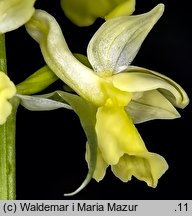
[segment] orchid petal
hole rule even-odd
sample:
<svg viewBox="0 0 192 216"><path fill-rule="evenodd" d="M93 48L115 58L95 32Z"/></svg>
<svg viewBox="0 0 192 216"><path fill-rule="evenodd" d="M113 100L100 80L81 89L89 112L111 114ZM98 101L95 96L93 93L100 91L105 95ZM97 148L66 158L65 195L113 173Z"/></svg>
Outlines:
<svg viewBox="0 0 192 216"><path fill-rule="evenodd" d="M188 96L185 92L182 87L169 78L165 76L158 73L147 70L145 72L145 69L139 68L138 72L134 70L133 71L129 70L125 73L120 73L113 76L113 85L123 91L134 92L140 92L147 91L155 89L159 89L160 92L175 106L180 108L184 108L189 102Z"/></svg>
<svg viewBox="0 0 192 216"><path fill-rule="evenodd" d="M177 83L168 77L158 72L144 68L135 66L130 66L128 70L128 73L133 72L140 72L146 74L151 74L163 79L165 81L174 87L178 91L180 95L179 99L175 99L175 98L176 97L169 93L169 91L162 89L161 88L161 93L169 100L170 100L173 105L179 108L184 108L188 105L189 101L188 95L187 94L183 88Z"/></svg>
<svg viewBox="0 0 192 216"><path fill-rule="evenodd" d="M155 119L171 119L178 118L181 116L180 115L171 103L157 90L150 90L152 91L147 91L142 94L142 96L137 99L131 101L125 109L129 114L135 124L144 122L149 121Z"/></svg>
<svg viewBox="0 0 192 216"><path fill-rule="evenodd" d="M30 19L34 12L35 11L34 6L35 0L1 0L0 3L0 34L14 30L18 28L24 24Z"/></svg>
<svg viewBox="0 0 192 216"><path fill-rule="evenodd" d="M30 21L26 24L26 28L29 34L39 43L42 53L47 64L54 73L62 80L81 96L87 100L92 101L94 94L94 99L93 103L97 103L99 104L106 100L105 96L101 90L101 84L103 80L93 73L93 71L89 68L76 59L69 49L66 43L59 25L53 16L44 11L37 9Z"/></svg>
<svg viewBox="0 0 192 216"><path fill-rule="evenodd" d="M149 12L144 14L133 16L124 16L108 20L103 24L95 34L90 41L87 49L87 53L89 61L93 67L94 71L104 76L110 75L121 71L126 69L130 65L137 53L142 43L149 32L161 16L164 10L164 4L159 4Z"/></svg>

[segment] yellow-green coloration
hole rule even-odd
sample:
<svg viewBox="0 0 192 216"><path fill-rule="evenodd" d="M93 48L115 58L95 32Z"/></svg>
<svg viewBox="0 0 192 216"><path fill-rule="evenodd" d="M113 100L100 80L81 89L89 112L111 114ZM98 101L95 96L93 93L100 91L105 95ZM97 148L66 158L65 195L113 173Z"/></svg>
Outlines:
<svg viewBox="0 0 192 216"><path fill-rule="evenodd" d="M16 88L12 81L11 82L9 78L5 73L1 72L0 73L0 125L4 124L5 123L7 118L11 113L12 107L8 100L12 98L16 93Z"/></svg>
<svg viewBox="0 0 192 216"><path fill-rule="evenodd" d="M43 90L56 81L58 78L49 68L47 65L41 68L30 76L27 79L20 83L16 86L17 90L17 93L23 95L29 95L37 93Z"/></svg>
<svg viewBox="0 0 192 216"><path fill-rule="evenodd" d="M1 0L0 3L0 34L10 31L14 30L26 23L31 17L33 14L35 10L34 7L35 0Z"/></svg>
<svg viewBox="0 0 192 216"><path fill-rule="evenodd" d="M71 106L79 116L82 125L88 138L86 154L86 158L89 167L89 171L88 175L94 178L98 181L104 177L106 168L111 165L113 173L123 181L128 181L133 176L144 181L151 187L156 187L158 180L163 174L167 170L168 166L164 158L157 154L148 151L134 124L156 119L172 119L180 117L175 107L182 108L188 105L189 99L183 88L169 78L157 72L143 68L131 66L131 64L146 36L163 13L164 9L164 4L159 4L149 12L144 14L132 16L123 16L107 20L99 29L88 44L87 53L88 59L92 68L88 67L76 59L70 51L66 43L61 30L55 19L50 15L43 11L36 11L33 17L26 25L28 33L39 43L42 53L47 64L55 74L67 84L71 88L80 95L75 97L71 94L63 95L63 97ZM80 191L90 181L86 179L77 191L67 195L72 195ZM83 124L86 118L92 119L92 126L89 123ZM95 136L91 144L89 141L91 136ZM90 116L87 116L88 111ZM95 154L97 158L95 161Z"/></svg>
<svg viewBox="0 0 192 216"><path fill-rule="evenodd" d="M164 158L157 154L148 152L143 141L133 123L129 115L125 111L123 107L99 107L97 114L96 130L98 137L98 151L97 162L95 170L93 177L98 181L102 180L105 174L105 171L108 165L111 165L113 173L120 179L125 182L131 179L132 175L141 180L145 181L148 185L152 187L156 187L158 179L162 176L163 173L167 170L168 166ZM89 155L86 155L87 161L89 164ZM89 151L86 152L89 154Z"/></svg>
<svg viewBox="0 0 192 216"><path fill-rule="evenodd" d="M107 19L113 18L118 16L129 15L133 13L135 9L135 0L103 0L61 0L61 5L66 16L73 22L77 25L80 26L87 26L93 24L95 20L99 17Z"/></svg>

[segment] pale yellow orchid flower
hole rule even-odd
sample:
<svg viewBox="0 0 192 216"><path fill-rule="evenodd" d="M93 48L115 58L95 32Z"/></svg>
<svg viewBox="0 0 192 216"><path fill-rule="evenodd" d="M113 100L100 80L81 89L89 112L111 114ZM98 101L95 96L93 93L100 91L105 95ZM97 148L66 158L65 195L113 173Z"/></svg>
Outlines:
<svg viewBox="0 0 192 216"><path fill-rule="evenodd" d="M79 26L87 26L93 24L98 17L99 17L107 19L113 18L118 16L129 15L133 13L135 9L135 0L112 0L114 1L108 0L104 0L106 1L100 0L61 0L61 5L66 16L74 23Z"/></svg>
<svg viewBox="0 0 192 216"><path fill-rule="evenodd" d="M6 74L0 71L0 125L4 124L6 122L7 118L11 113L12 107L9 101L8 100L12 98L16 93L16 88L14 84L9 78Z"/></svg>
<svg viewBox="0 0 192 216"><path fill-rule="evenodd" d="M74 90L81 97L79 98L69 94L63 96L78 114L80 118L88 139L86 157L89 167L93 172L89 175L99 181L104 177L106 168L110 165L114 174L123 181L128 181L133 176L144 181L151 187L156 187L158 180L164 173L167 170L168 166L164 158L157 154L149 152L146 147L134 124L154 119L172 119L181 117L174 107L184 108L188 104L189 100L186 93L179 85L169 78L157 72L142 68L130 65L137 53L143 41L156 22L161 16L164 10L164 4L159 4L149 12L144 14L132 16L124 16L108 20L103 24L95 34L89 43L87 53L91 68L86 66L77 60L70 51L64 39L60 28L56 21L52 16L41 10L37 10L31 20L27 23L26 27L28 32L39 44L43 55L46 62L55 74ZM90 129L96 134L94 138L91 142L96 142L96 151L93 151L93 145L90 145ZM72 100L77 100L81 103L83 108L76 106ZM89 122L85 125L82 119L88 118ZM97 160L92 164L95 153ZM86 185L84 183L75 193L81 189ZM74 98L69 100L69 96Z"/></svg>
<svg viewBox="0 0 192 216"><path fill-rule="evenodd" d="M35 9L34 8L34 4L36 0L0 0L0 34L14 30L26 23L31 17L33 14Z"/></svg>

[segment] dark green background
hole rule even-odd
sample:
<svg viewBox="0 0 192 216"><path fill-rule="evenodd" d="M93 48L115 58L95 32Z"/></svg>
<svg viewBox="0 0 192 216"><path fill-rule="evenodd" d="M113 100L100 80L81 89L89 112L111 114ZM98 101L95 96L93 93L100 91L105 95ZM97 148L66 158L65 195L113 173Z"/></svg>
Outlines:
<svg viewBox="0 0 192 216"><path fill-rule="evenodd" d="M104 179L99 184L94 180L82 191L74 197L64 197L63 194L75 190L82 182L87 172L87 166L84 158L86 138L80 124L77 116L71 111L62 109L48 112L30 112L19 106L17 118L17 142L16 146L17 168L17 199L32 199L36 200L41 199L128 199L192 199L191 168L192 164L191 147L192 143L191 134L191 103L187 108L179 111L182 117L174 120L157 120L137 125L139 131L146 144L149 151L161 154L167 161L170 167L160 180L158 186L154 189L147 186L145 182L139 181L133 177L132 181L125 183L122 182L113 175L109 168ZM168 76L180 84L187 92L191 98L191 30L189 3L183 4L178 0L172 1L160 1L166 5L164 14L147 37L133 63L135 65L158 71ZM8 71L12 80L17 84L45 64L39 49L38 45L26 32L24 26L17 30L6 34L7 46ZM86 48L90 39L103 21L99 19L93 26L81 28L74 25L65 17L61 9L59 0L49 1L37 0L35 6L37 8L44 9L55 17L61 26L65 37L71 51L86 54ZM147 12L160 2L155 0L137 0L136 10L134 14ZM57 88L62 88L62 82L58 81L44 92L49 92Z"/></svg>

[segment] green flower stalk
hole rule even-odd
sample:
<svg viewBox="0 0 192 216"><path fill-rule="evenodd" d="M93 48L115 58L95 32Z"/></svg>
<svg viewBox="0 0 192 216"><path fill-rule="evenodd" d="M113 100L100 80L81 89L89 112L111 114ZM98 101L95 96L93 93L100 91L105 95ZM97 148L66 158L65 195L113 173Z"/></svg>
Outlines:
<svg viewBox="0 0 192 216"><path fill-rule="evenodd" d="M27 22L31 17L35 11L34 6L35 0L1 0L0 3L0 199L3 200L11 199L15 199L16 197L15 160L15 134L16 116L17 108L19 104L19 99L15 97L16 93L16 88L13 82L11 82L9 78L6 74L7 65L6 64L6 57L5 38L4 33L14 30L18 28Z"/></svg>
<svg viewBox="0 0 192 216"><path fill-rule="evenodd" d="M114 1L108 0L104 0L106 1L100 0L61 0L61 5L64 12L67 17L75 24L79 26L87 26L93 24L98 17L108 19L119 16L128 15L132 14L134 12L135 8L135 0L112 0Z"/></svg>
<svg viewBox="0 0 192 216"><path fill-rule="evenodd" d="M27 94L33 94L43 90L58 79L48 66L44 66L25 80L16 86L14 84L9 78L7 74L6 53L5 41L5 37L4 33L14 30L25 24L30 19L33 14L35 10L34 6L35 0L1 0L0 3L0 200L11 200L16 199L16 186L15 143L16 121L16 117L17 109L21 101L20 96Z"/></svg>
<svg viewBox="0 0 192 216"><path fill-rule="evenodd" d="M15 121L16 117L15 117L18 104L18 100L13 98L16 94L16 90L15 85L11 82L9 78L6 74L7 65L6 64L5 39L4 35L1 34L0 37L0 200L15 199L16 194L15 192L16 188L15 181Z"/></svg>
<svg viewBox="0 0 192 216"><path fill-rule="evenodd" d="M73 94L57 92L57 96L62 97L74 110L78 114L88 139L86 151L86 158L89 168L88 176L81 186L75 192L67 195L72 195L78 192L93 178L99 181L105 176L106 168L110 166L114 174L120 179L125 182L129 181L133 175L138 179L144 181L151 187L156 187L159 179L169 167L163 157L155 153L149 152L134 124L156 119L172 119L180 117L175 107L184 108L189 102L188 96L180 85L164 75L154 71L131 65L134 58L139 50L142 43L147 35L163 13L164 9L164 4L159 4L149 12L144 14L132 16L124 16L107 20L98 30L88 44L87 54L91 67L85 65L75 58L69 49L62 34L61 30L55 19L47 13L41 10L37 10L32 18L26 25L27 31L39 44L43 55L46 62L55 74L75 91L79 96ZM91 123L85 123L87 117ZM53 97L53 95L49 95L46 97Z"/></svg>
<svg viewBox="0 0 192 216"><path fill-rule="evenodd" d="M29 94L33 94L43 90L51 84L58 79L52 71L47 67L49 66L44 66L25 80L16 86L14 84L4 72L0 72L0 200L10 200L16 199L16 188L15 155L15 144L16 122L16 117L17 109L20 104L22 105L21 101L22 95ZM44 106L48 107L48 102L43 101ZM35 103L28 105L32 110ZM52 108L54 106L51 104ZM69 106L65 108L70 108Z"/></svg>

